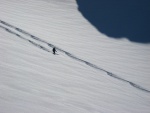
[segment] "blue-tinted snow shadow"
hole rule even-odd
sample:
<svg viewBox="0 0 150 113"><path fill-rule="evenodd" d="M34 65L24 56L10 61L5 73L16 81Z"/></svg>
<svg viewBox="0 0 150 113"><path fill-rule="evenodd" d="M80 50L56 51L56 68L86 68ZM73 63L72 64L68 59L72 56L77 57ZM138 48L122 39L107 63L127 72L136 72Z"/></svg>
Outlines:
<svg viewBox="0 0 150 113"><path fill-rule="evenodd" d="M133 42L146 43L150 43L150 1L148 0L76 0L77 2L79 11L81 12L84 17L102 33L103 33L110 37L116 38L120 38L125 37L129 40Z"/></svg>

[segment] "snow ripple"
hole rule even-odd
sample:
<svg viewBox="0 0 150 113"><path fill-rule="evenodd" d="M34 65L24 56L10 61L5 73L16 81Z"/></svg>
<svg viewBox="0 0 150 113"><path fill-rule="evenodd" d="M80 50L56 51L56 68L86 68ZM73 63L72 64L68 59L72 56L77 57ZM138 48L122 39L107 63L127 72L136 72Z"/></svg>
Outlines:
<svg viewBox="0 0 150 113"><path fill-rule="evenodd" d="M1 20L0 19L0 23L1 23L6 26L12 28L25 35L31 36L29 37L35 40L46 44L50 47L54 47L59 51L66 54L68 56L73 59L86 64L87 65L93 68L104 72L111 77L112 77L121 81L125 82L129 84L135 88L136 88L142 91L150 93L150 90L148 90L144 88L139 85L137 85L137 84L122 78L118 76L117 75L110 72L104 69L97 66L96 65L82 59L81 59L66 51L61 49L62 48L56 47L56 46L41 39L21 29L9 24L8 23ZM11 30L5 27L0 25L1 28L6 30L8 32L15 35L20 38L26 41L27 41L33 45L47 52L51 52L52 53L50 50L43 46L35 42L25 38Z"/></svg>

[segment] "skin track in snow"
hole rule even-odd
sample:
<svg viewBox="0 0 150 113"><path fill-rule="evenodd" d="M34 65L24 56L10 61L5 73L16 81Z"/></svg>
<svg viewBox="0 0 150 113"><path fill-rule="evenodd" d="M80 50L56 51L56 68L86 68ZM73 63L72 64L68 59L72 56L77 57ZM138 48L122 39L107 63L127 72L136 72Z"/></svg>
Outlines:
<svg viewBox="0 0 150 113"><path fill-rule="evenodd" d="M77 57L66 51L54 46L54 45L47 42L27 32L21 29L9 24L8 23L1 20L0 19L0 23L1 23L18 31L21 33L22 33L29 36L34 39L40 42L48 44L48 46L53 47L54 47L60 51L61 52L65 53L65 54L73 59L74 59L80 62L84 63L89 66L93 68L101 71L106 72L106 74L114 78L124 82L128 83L132 86L140 90L145 92L150 93L150 91L144 88L139 85L136 85L138 84L132 82L119 77L119 76L116 75L110 72L95 65L91 63L81 59ZM50 52L48 49L38 44L37 44L34 42L30 40L26 39L22 37L18 34L10 30L9 29L2 26L0 26L0 27L4 29L10 33L11 33L29 42L39 48L45 51ZM58 55L57 52L56 55ZM55 55L54 52L53 54Z"/></svg>

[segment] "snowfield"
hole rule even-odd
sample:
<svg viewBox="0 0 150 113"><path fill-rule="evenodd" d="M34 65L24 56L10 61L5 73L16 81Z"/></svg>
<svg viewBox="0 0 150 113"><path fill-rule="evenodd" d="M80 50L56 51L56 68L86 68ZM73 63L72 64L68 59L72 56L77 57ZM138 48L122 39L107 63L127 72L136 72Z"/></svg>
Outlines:
<svg viewBox="0 0 150 113"><path fill-rule="evenodd" d="M122 39L118 40L108 37L106 35L99 32L82 16L78 10L78 7L75 0L30 0L26 1L22 0L1 0L0 3L0 113L150 113L150 44L133 43L129 41L124 37ZM56 47L57 51L57 55L52 55L52 47Z"/></svg>

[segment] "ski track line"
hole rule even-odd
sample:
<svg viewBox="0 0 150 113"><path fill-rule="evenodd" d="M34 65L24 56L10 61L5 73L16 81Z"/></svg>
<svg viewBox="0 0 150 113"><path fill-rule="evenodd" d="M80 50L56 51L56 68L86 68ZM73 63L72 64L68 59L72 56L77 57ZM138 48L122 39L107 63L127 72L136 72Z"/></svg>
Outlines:
<svg viewBox="0 0 150 113"><path fill-rule="evenodd" d="M111 77L112 77L121 81L125 82L138 89L145 92L150 93L150 91L144 88L139 85L136 84L132 82L119 77L119 76L116 75L110 72L95 65L91 63L81 59L77 57L66 51L61 49L58 47L56 47L56 46L41 39L21 29L7 23L1 20L0 19L0 23L1 23L6 26L14 29L21 33L29 36L33 39L35 40L46 44L50 47L54 47L59 51L66 54L68 56L73 59L86 64L87 65L93 68L104 72ZM50 51L46 48L36 43L35 42L25 38L18 34L14 32L7 28L0 25L1 28L14 35L15 35L20 38L28 42L41 49L45 51L53 53Z"/></svg>
<svg viewBox="0 0 150 113"><path fill-rule="evenodd" d="M27 39L16 33L7 28L0 25L0 28L4 29L8 32L19 37L20 38L30 43L39 48L45 50L43 51L52 52L50 51L46 48L28 39Z"/></svg>

